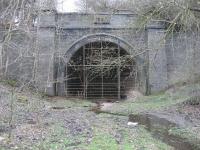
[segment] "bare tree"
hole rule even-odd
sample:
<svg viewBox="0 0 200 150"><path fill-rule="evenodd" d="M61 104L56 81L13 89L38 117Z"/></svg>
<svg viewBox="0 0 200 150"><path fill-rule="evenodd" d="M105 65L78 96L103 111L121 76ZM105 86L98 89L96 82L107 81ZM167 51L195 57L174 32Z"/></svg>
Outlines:
<svg viewBox="0 0 200 150"><path fill-rule="evenodd" d="M142 23L144 26L151 20L164 21L162 22L168 23L168 29L167 27L168 32L171 32L172 30L176 30L177 28L182 31L185 30L190 30L195 28L199 28L200 16L199 1L197 0L193 0L189 1L185 0L171 0L167 1L163 0L155 0L149 1L151 0L146 0L138 1L140 0L135 0L135 10L140 17L140 21L138 24L141 26Z"/></svg>

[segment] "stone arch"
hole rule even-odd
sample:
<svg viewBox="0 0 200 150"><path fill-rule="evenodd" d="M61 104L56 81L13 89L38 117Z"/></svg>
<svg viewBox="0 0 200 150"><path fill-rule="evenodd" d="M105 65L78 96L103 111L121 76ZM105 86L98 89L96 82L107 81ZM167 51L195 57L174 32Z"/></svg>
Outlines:
<svg viewBox="0 0 200 150"><path fill-rule="evenodd" d="M83 46L89 43L96 42L104 41L113 43L120 46L122 49L127 50L125 51L131 55L135 55L136 57L137 62L143 63L143 59L140 56L136 54L134 49L135 49L131 44L124 40L116 36L110 34L100 33L98 34L93 34L87 35L76 41L69 47L65 54L64 61L67 63L76 51L80 49Z"/></svg>
<svg viewBox="0 0 200 150"><path fill-rule="evenodd" d="M65 76L66 69L65 66L70 60L75 53L82 47L90 43L99 42L109 42L117 45L124 50L129 54L135 56L135 61L136 65L140 64L142 67L144 62L145 62L143 57L136 53L139 50L134 49L134 48L131 44L120 38L116 36L108 34L100 33L98 34L93 34L85 36L74 42L68 49L64 55L60 71L56 76L57 76L57 79L61 79L61 82L57 84L57 90L56 90L58 94L56 95L65 95L65 78L66 74ZM140 70L140 73L143 79L141 80L145 81L142 86L143 86L141 91L145 94L147 89L146 85L146 74L147 68L145 67ZM63 77L63 81L62 79Z"/></svg>

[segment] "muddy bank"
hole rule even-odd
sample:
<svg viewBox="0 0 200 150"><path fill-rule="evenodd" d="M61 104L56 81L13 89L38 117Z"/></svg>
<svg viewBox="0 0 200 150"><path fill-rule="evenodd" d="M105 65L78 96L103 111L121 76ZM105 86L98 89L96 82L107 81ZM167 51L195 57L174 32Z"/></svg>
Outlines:
<svg viewBox="0 0 200 150"><path fill-rule="evenodd" d="M42 149L44 150L55 149L53 150L70 149L84 150L95 149L104 149L108 150L123 149L150 149L159 150L161 149L166 150L173 149L172 147L164 143L153 138L149 132L142 127L133 128L127 125L128 117L108 114L97 114L91 111L91 110L96 104L89 101L74 99L69 100L69 99L59 97L47 98L37 95L32 95L32 93L24 92L28 94L15 92L13 99L9 91L5 86L3 90L0 85L0 150L7 150L17 149L22 150L38 150ZM12 101L13 100L13 109L11 114L11 107ZM110 104L106 104L105 107L110 108Z"/></svg>
<svg viewBox="0 0 200 150"><path fill-rule="evenodd" d="M182 140L177 140L176 136L172 137L171 130L169 130L177 125L177 119L180 127L190 126L189 122L172 115L177 113L170 112L166 107L170 107L174 112L177 107L175 104L182 102L182 99L173 99L168 95L159 95L142 98L138 100L129 100L117 102L98 102L97 104L93 102L77 99L68 99L60 97L49 98L45 98L38 95L32 95L32 93L23 94L21 93L15 93L13 115L11 126L9 126L11 99L9 90L5 87L4 90L0 89L0 148L5 149L35 149L55 149L56 146L59 149L79 149L83 150L92 149L105 149L109 150L118 149L138 149L169 150L174 148L179 149L188 148L187 150L191 147L195 149L194 145L188 144L187 141ZM153 112L158 115L159 114L160 119L147 116L139 116L136 120L128 119L128 115L135 113ZM127 121L134 121L139 122L139 126L129 126ZM11 140L8 145L8 135L10 131L12 132ZM178 145L185 145L182 147L176 145ZM162 110L155 111L159 108ZM174 146L173 143L177 143ZM144 125L146 126L144 130ZM157 140L158 138L162 140Z"/></svg>
<svg viewBox="0 0 200 150"><path fill-rule="evenodd" d="M173 147L177 150L199 150L200 148L200 139L190 139L182 136L173 134L172 129L180 128L181 129L191 127L195 125L184 117L176 113L172 114L167 111L157 111L155 112L145 112L138 114L134 114L128 115L129 117L129 122L135 123L139 123L139 126L144 125L145 127L155 138L160 140ZM111 114L109 111L115 103L106 103L108 102L99 104L91 109L93 111L98 114L102 113L106 113Z"/></svg>
<svg viewBox="0 0 200 150"><path fill-rule="evenodd" d="M189 141L188 139L181 136L172 134L170 131L171 129L176 128L181 128L186 126L190 124L189 122L182 118L178 116L174 116L170 118L170 116L165 114L145 113L143 114L137 114L129 115L129 121L133 122L137 122L141 125L144 125L147 130L151 132L154 137L174 147L175 149L180 150L199 150L200 148L200 141L196 140L197 141Z"/></svg>

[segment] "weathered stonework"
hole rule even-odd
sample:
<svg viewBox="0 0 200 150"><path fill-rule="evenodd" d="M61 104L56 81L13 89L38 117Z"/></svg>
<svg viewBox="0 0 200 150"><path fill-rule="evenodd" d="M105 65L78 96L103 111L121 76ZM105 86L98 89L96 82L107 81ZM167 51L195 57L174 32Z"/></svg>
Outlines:
<svg viewBox="0 0 200 150"><path fill-rule="evenodd" d="M167 40L165 37L165 29L162 23L152 23L143 30L138 31L138 27L135 27L134 24L137 18L137 15L127 12L121 12L114 14L94 14L72 13L67 13L63 14L48 10L43 12L38 18L37 23L33 29L31 36L27 37L14 33L12 37L11 41L17 45L13 46L7 45L0 45L1 67L1 73L5 76L10 77L29 82L35 86L40 90L45 92L49 95L65 95L65 84L64 80L65 74L64 70L66 64L74 53L81 47L91 42L104 41L115 43L127 51L131 55L135 56L136 62L139 68L140 82L139 89L144 93L151 93L161 91L165 89L170 85L182 80L186 80L190 77L191 68L195 63L198 68L200 61L198 46L200 44L195 38L200 37L197 35L191 35L187 36L177 33ZM3 28L0 33L2 38L5 34ZM195 61L194 63L193 50L196 50ZM198 76L200 70L196 70L194 75ZM106 18L106 20L102 20L101 18Z"/></svg>

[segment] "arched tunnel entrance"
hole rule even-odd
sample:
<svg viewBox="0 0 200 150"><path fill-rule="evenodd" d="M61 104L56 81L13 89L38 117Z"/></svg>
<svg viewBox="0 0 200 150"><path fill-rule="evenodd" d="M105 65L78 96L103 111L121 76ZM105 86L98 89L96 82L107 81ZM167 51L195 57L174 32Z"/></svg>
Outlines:
<svg viewBox="0 0 200 150"><path fill-rule="evenodd" d="M126 93L130 90L135 88L137 84L138 78L137 66L135 61L133 57L127 51L116 44L111 42L101 41L96 42L91 42L83 46L76 51L66 65L65 70L65 74L67 78L65 82L65 93L69 96L75 97L75 96L88 99L95 99L99 98L104 99L121 99L126 98Z"/></svg>

